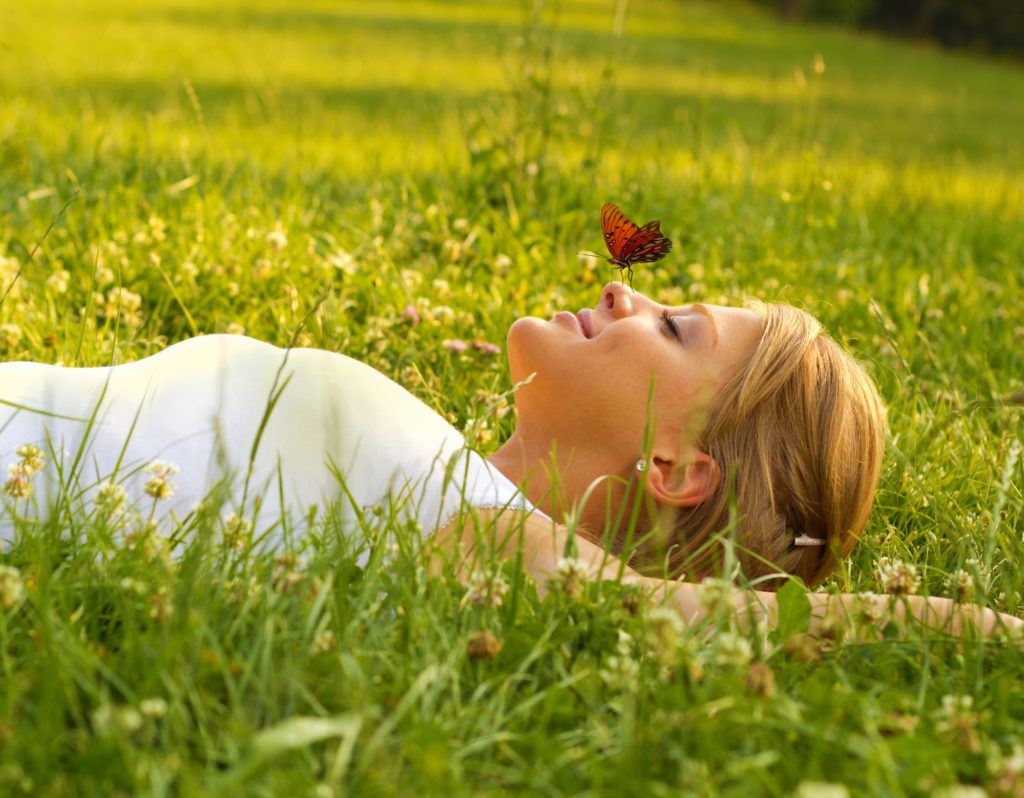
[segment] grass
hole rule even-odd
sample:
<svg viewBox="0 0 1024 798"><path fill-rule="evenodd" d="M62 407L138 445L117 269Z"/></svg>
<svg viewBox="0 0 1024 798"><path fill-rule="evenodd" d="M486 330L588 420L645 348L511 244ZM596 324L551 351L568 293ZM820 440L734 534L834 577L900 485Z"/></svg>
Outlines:
<svg viewBox="0 0 1024 798"><path fill-rule="evenodd" d="M865 540L829 588L876 591L875 563L882 555L915 563L928 593L949 595L948 576L970 569L981 601L1007 612L1024 613L1024 458L1019 457L1022 406L1002 399L1023 389L1024 76L1019 67L826 28L784 27L748 6L653 1L633 6L593 1L519 7L499 2L114 2L42 2L5 7L0 22L0 278L13 287L0 309L2 356L88 366L136 359L192 334L238 330L283 345L293 339L360 357L407 386L488 450L511 431L512 419L492 409L508 386L501 357L446 349L449 338L501 342L514 317L595 303L606 266L578 263L576 250L600 247L597 208L611 198L636 217L661 218L677 250L634 285L662 299L759 297L793 302L813 312L868 363L889 403L892 432L877 507ZM501 607L476 607L452 577L429 578L411 556L363 572L350 552L313 547L301 565L233 550L213 534L173 562L142 542L99 554L96 543L68 545L57 522L26 528L25 542L4 554L0 628L0 794L253 795L565 793L739 795L825 794L819 782L846 785L851 795L930 795L959 783L1004 796L1023 795L1024 659L1010 647L912 630L906 639L806 645L780 634L751 638L752 670L735 635L701 628L665 644L665 621L618 585L589 585L578 598L557 590L544 600L513 568ZM504 644L495 658L469 658L466 641L485 628ZM412 303L423 319L413 328L401 316Z"/></svg>

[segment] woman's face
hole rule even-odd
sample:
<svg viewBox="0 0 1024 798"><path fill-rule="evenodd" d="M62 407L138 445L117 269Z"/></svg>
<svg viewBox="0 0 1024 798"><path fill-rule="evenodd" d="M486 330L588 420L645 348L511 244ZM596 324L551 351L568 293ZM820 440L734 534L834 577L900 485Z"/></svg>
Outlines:
<svg viewBox="0 0 1024 798"><path fill-rule="evenodd" d="M696 304L671 307L662 305L615 281L603 287L596 308L557 313L551 320L529 317L516 320L509 332L507 346L512 382L517 383L534 374L532 380L515 393L520 429L536 429L562 447L599 442L606 454L634 460L644 453L644 432L649 418L655 432L652 443L685 444L693 440L702 423L703 413L719 389L751 352L763 333L763 317L748 309Z"/></svg>

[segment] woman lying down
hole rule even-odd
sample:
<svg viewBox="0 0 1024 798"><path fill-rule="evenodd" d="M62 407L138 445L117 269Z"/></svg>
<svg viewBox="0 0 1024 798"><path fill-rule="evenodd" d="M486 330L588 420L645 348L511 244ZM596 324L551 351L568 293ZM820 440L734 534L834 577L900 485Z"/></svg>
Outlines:
<svg viewBox="0 0 1024 798"><path fill-rule="evenodd" d="M735 609L749 619L773 621L777 611L774 591L791 574L811 586L821 583L852 550L865 528L879 476L885 426L885 410L868 375L808 314L785 304L754 309L693 304L669 308L614 282L603 288L595 308L515 321L506 342L517 415L515 433L488 458L468 449L460 433L411 394L372 368L340 354L314 349L282 349L246 337L213 335L187 340L141 361L105 368L65 368L22 362L0 364L0 466L8 473L0 531L6 549L16 546L70 497L82 513L99 512L123 502L159 526L185 529L205 499L223 497L235 529L251 530L256 546L276 548L300 543L330 507L342 533L357 536L371 508L388 507L435 542L429 549L456 562L466 577L486 558L519 558L541 588L571 551L595 578L620 579L657 593L689 623L706 615L701 579L721 573L726 540L732 535L741 572L763 590L734 590ZM911 596L895 608L900 623L908 612L930 625L957 632L968 622L986 632L1024 626L1017 618L935 597ZM886 606L890 597L814 594L811 632L821 631L829 615L862 608L865 600Z"/></svg>

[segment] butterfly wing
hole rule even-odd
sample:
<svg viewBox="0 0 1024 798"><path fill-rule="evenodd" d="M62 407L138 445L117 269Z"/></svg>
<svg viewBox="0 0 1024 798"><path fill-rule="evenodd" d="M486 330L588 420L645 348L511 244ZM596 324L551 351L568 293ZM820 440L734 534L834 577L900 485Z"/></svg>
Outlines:
<svg viewBox="0 0 1024 798"><path fill-rule="evenodd" d="M617 259L629 265L636 263L653 262L659 260L671 251L673 242L660 231L660 220L655 220L638 229L623 245Z"/></svg>
<svg viewBox="0 0 1024 798"><path fill-rule="evenodd" d="M611 262L619 261L624 247L634 236L638 232L639 228L627 218L623 212L613 203L606 203L601 209L601 223L606 245L613 257Z"/></svg>

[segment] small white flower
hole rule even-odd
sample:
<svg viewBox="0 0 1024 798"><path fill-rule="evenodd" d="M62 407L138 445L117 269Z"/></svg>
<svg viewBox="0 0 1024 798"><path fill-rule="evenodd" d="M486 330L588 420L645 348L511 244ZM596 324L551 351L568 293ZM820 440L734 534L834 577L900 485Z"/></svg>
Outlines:
<svg viewBox="0 0 1024 798"><path fill-rule="evenodd" d="M111 518L117 515L122 511L126 496L126 489L121 485L113 482L109 482L100 486L95 496L94 503L97 509L101 515Z"/></svg>
<svg viewBox="0 0 1024 798"><path fill-rule="evenodd" d="M66 270L58 270L49 277L46 282L46 286L55 294L64 294L68 289L70 281L70 273Z"/></svg>
<svg viewBox="0 0 1024 798"><path fill-rule="evenodd" d="M509 584L503 575L499 572L490 574L477 570L471 574L464 598L462 603L470 603L482 608L495 608L500 607L509 589Z"/></svg>
<svg viewBox="0 0 1024 798"><path fill-rule="evenodd" d="M313 654L319 654L328 653L334 650L336 646L336 639L332 630L325 630L318 635L311 648Z"/></svg>
<svg viewBox="0 0 1024 798"><path fill-rule="evenodd" d="M141 713L133 707L121 707L117 713L117 725L124 731L130 734L138 730L143 724L143 717Z"/></svg>
<svg viewBox="0 0 1024 798"><path fill-rule="evenodd" d="M16 604L22 596L24 591L24 582L19 570L15 567L4 564L0 564L0 605L6 608L9 608Z"/></svg>
<svg viewBox="0 0 1024 798"><path fill-rule="evenodd" d="M962 602L969 601L973 598L975 587L973 576L967 571L963 569L959 569L947 577L946 584L950 591L952 598L958 602Z"/></svg>
<svg viewBox="0 0 1024 798"><path fill-rule="evenodd" d="M648 611L646 618L648 623L647 634L647 640L650 650L661 663L667 665L672 665L676 659L680 642L685 630L685 625L677 612L666 607L656 607Z"/></svg>
<svg viewBox="0 0 1024 798"><path fill-rule="evenodd" d="M885 592L893 595L900 596L912 595L918 590L921 580L916 567L912 564L897 560L892 560L888 557L881 557L876 564L876 574Z"/></svg>
<svg viewBox="0 0 1024 798"><path fill-rule="evenodd" d="M21 329L17 324L6 323L0 325L0 342L9 349L15 348L21 341L23 337L23 333Z"/></svg>
<svg viewBox="0 0 1024 798"><path fill-rule="evenodd" d="M33 444L27 443L21 445L16 448L15 452L21 459L21 465L25 468L26 475L30 477L42 470L45 460L44 454L41 448Z"/></svg>
<svg viewBox="0 0 1024 798"><path fill-rule="evenodd" d="M936 789L930 794L935 798L989 798L989 793L983 788L977 785L957 784Z"/></svg>
<svg viewBox="0 0 1024 798"><path fill-rule="evenodd" d="M157 697L153 697L142 700L139 705L139 711L144 717L152 719L158 719L162 718L167 714L168 708L167 702L163 698Z"/></svg>
<svg viewBox="0 0 1024 798"><path fill-rule="evenodd" d="M699 601L711 618L718 618L727 616L732 613L735 606L736 589L731 581L718 578L707 578L699 583Z"/></svg>
<svg viewBox="0 0 1024 798"><path fill-rule="evenodd" d="M799 784L794 794L794 798L849 798L849 792L845 786L841 784L828 782L804 781Z"/></svg>
<svg viewBox="0 0 1024 798"><path fill-rule="evenodd" d="M224 540L228 545L237 550L243 549L250 542L253 525L251 521L238 513L232 513L224 519Z"/></svg>
<svg viewBox="0 0 1024 798"><path fill-rule="evenodd" d="M732 632L724 631L717 635L714 651L714 660L717 665L726 667L730 666L739 668L748 665L752 659L753 655L752 647L748 640Z"/></svg>
<svg viewBox="0 0 1024 798"><path fill-rule="evenodd" d="M287 246L288 240L286 233L279 228L277 228L267 233L266 239L268 243L274 251L279 251L283 249Z"/></svg>
<svg viewBox="0 0 1024 798"><path fill-rule="evenodd" d="M3 488L4 493L11 498L16 499L27 499L32 495L33 489L31 479L32 471L26 468L22 462L9 464L8 469L9 479L4 483Z"/></svg>
<svg viewBox="0 0 1024 798"><path fill-rule="evenodd" d="M178 472L178 466L161 460L154 460L145 468L145 472L151 475L149 480L143 486L145 493L157 500L167 499L173 496L175 491L175 485L169 481L169 477Z"/></svg>
<svg viewBox="0 0 1024 798"><path fill-rule="evenodd" d="M556 575L554 579L550 580L549 584L569 596L574 597L580 596L589 577L589 572L585 565L577 558L563 558L559 559L556 568Z"/></svg>

